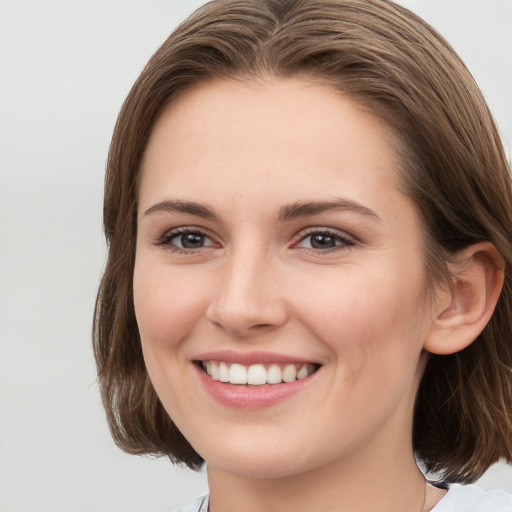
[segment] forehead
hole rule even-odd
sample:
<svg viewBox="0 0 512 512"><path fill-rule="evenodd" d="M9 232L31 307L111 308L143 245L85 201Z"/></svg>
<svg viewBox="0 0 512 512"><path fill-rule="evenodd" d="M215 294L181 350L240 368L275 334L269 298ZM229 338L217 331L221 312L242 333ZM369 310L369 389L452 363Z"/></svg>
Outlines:
<svg viewBox="0 0 512 512"><path fill-rule="evenodd" d="M271 175L275 185L280 183L291 191L291 185L298 189L300 179L309 177L324 187L339 184L344 171L349 169L359 175L361 187L369 180L383 180L391 186L397 186L399 162L393 132L378 118L369 113L356 102L327 86L316 84L306 79L290 78L261 80L256 82L227 80L210 82L189 90L165 108L154 127L144 157L140 195L141 201L157 177L173 181L175 186L195 181L196 189L207 188L216 183L231 188L251 186L257 188Z"/></svg>

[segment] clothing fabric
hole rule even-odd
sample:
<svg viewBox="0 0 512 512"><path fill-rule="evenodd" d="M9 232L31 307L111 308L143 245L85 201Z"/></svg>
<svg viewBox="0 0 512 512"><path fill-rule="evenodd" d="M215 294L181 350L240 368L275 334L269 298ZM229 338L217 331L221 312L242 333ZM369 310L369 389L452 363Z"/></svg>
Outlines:
<svg viewBox="0 0 512 512"><path fill-rule="evenodd" d="M502 491L486 491L474 485L470 485L450 484L446 494L430 512L512 512L512 494ZM206 495L196 500L190 504L178 510L177 512L208 512L208 496Z"/></svg>
<svg viewBox="0 0 512 512"><path fill-rule="evenodd" d="M475 485L470 485L450 484L448 491L445 495L430 512L512 512L512 494L502 491L486 491Z"/></svg>
<svg viewBox="0 0 512 512"><path fill-rule="evenodd" d="M209 497L206 495L197 499L188 505L179 509L175 512L208 512Z"/></svg>

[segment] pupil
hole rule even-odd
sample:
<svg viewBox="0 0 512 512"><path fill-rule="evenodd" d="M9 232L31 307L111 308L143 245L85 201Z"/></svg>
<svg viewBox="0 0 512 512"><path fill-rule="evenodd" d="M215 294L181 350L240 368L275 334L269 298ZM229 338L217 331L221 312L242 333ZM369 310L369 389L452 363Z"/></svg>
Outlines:
<svg viewBox="0 0 512 512"><path fill-rule="evenodd" d="M335 241L333 237L329 235L317 234L312 237L311 244L313 248L327 248L334 247L335 245Z"/></svg>
<svg viewBox="0 0 512 512"><path fill-rule="evenodd" d="M181 242L183 247L186 248L198 248L203 246L203 236L197 234L189 233L181 236Z"/></svg>

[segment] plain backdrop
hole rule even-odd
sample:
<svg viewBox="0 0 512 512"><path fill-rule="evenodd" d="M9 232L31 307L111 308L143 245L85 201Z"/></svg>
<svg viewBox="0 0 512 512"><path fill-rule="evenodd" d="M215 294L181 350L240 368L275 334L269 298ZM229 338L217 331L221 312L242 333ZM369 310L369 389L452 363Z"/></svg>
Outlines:
<svg viewBox="0 0 512 512"><path fill-rule="evenodd" d="M94 299L105 256L101 225L103 173L112 129L122 101L148 58L181 20L203 2L196 0L0 0L0 512L120 512L169 511L206 491L205 475L174 468L168 462L125 455L114 446L108 432L97 390L90 338ZM481 86L496 117L508 149L512 138L512 0L406 0L402 1L441 31L460 53ZM494 467L480 483L487 488L500 487L512 491L512 470L504 466Z"/></svg>

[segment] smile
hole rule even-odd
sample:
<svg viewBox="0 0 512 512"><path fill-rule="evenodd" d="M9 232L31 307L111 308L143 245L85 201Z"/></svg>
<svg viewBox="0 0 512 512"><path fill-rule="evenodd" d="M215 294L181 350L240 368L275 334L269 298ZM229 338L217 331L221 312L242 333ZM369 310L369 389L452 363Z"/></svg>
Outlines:
<svg viewBox="0 0 512 512"><path fill-rule="evenodd" d="M201 361L201 368L215 381L237 385L257 386L270 385L274 385L284 383L289 383L307 378L318 369L319 365L311 363L301 364L292 363L276 364L254 364L247 366L241 364L218 361Z"/></svg>

